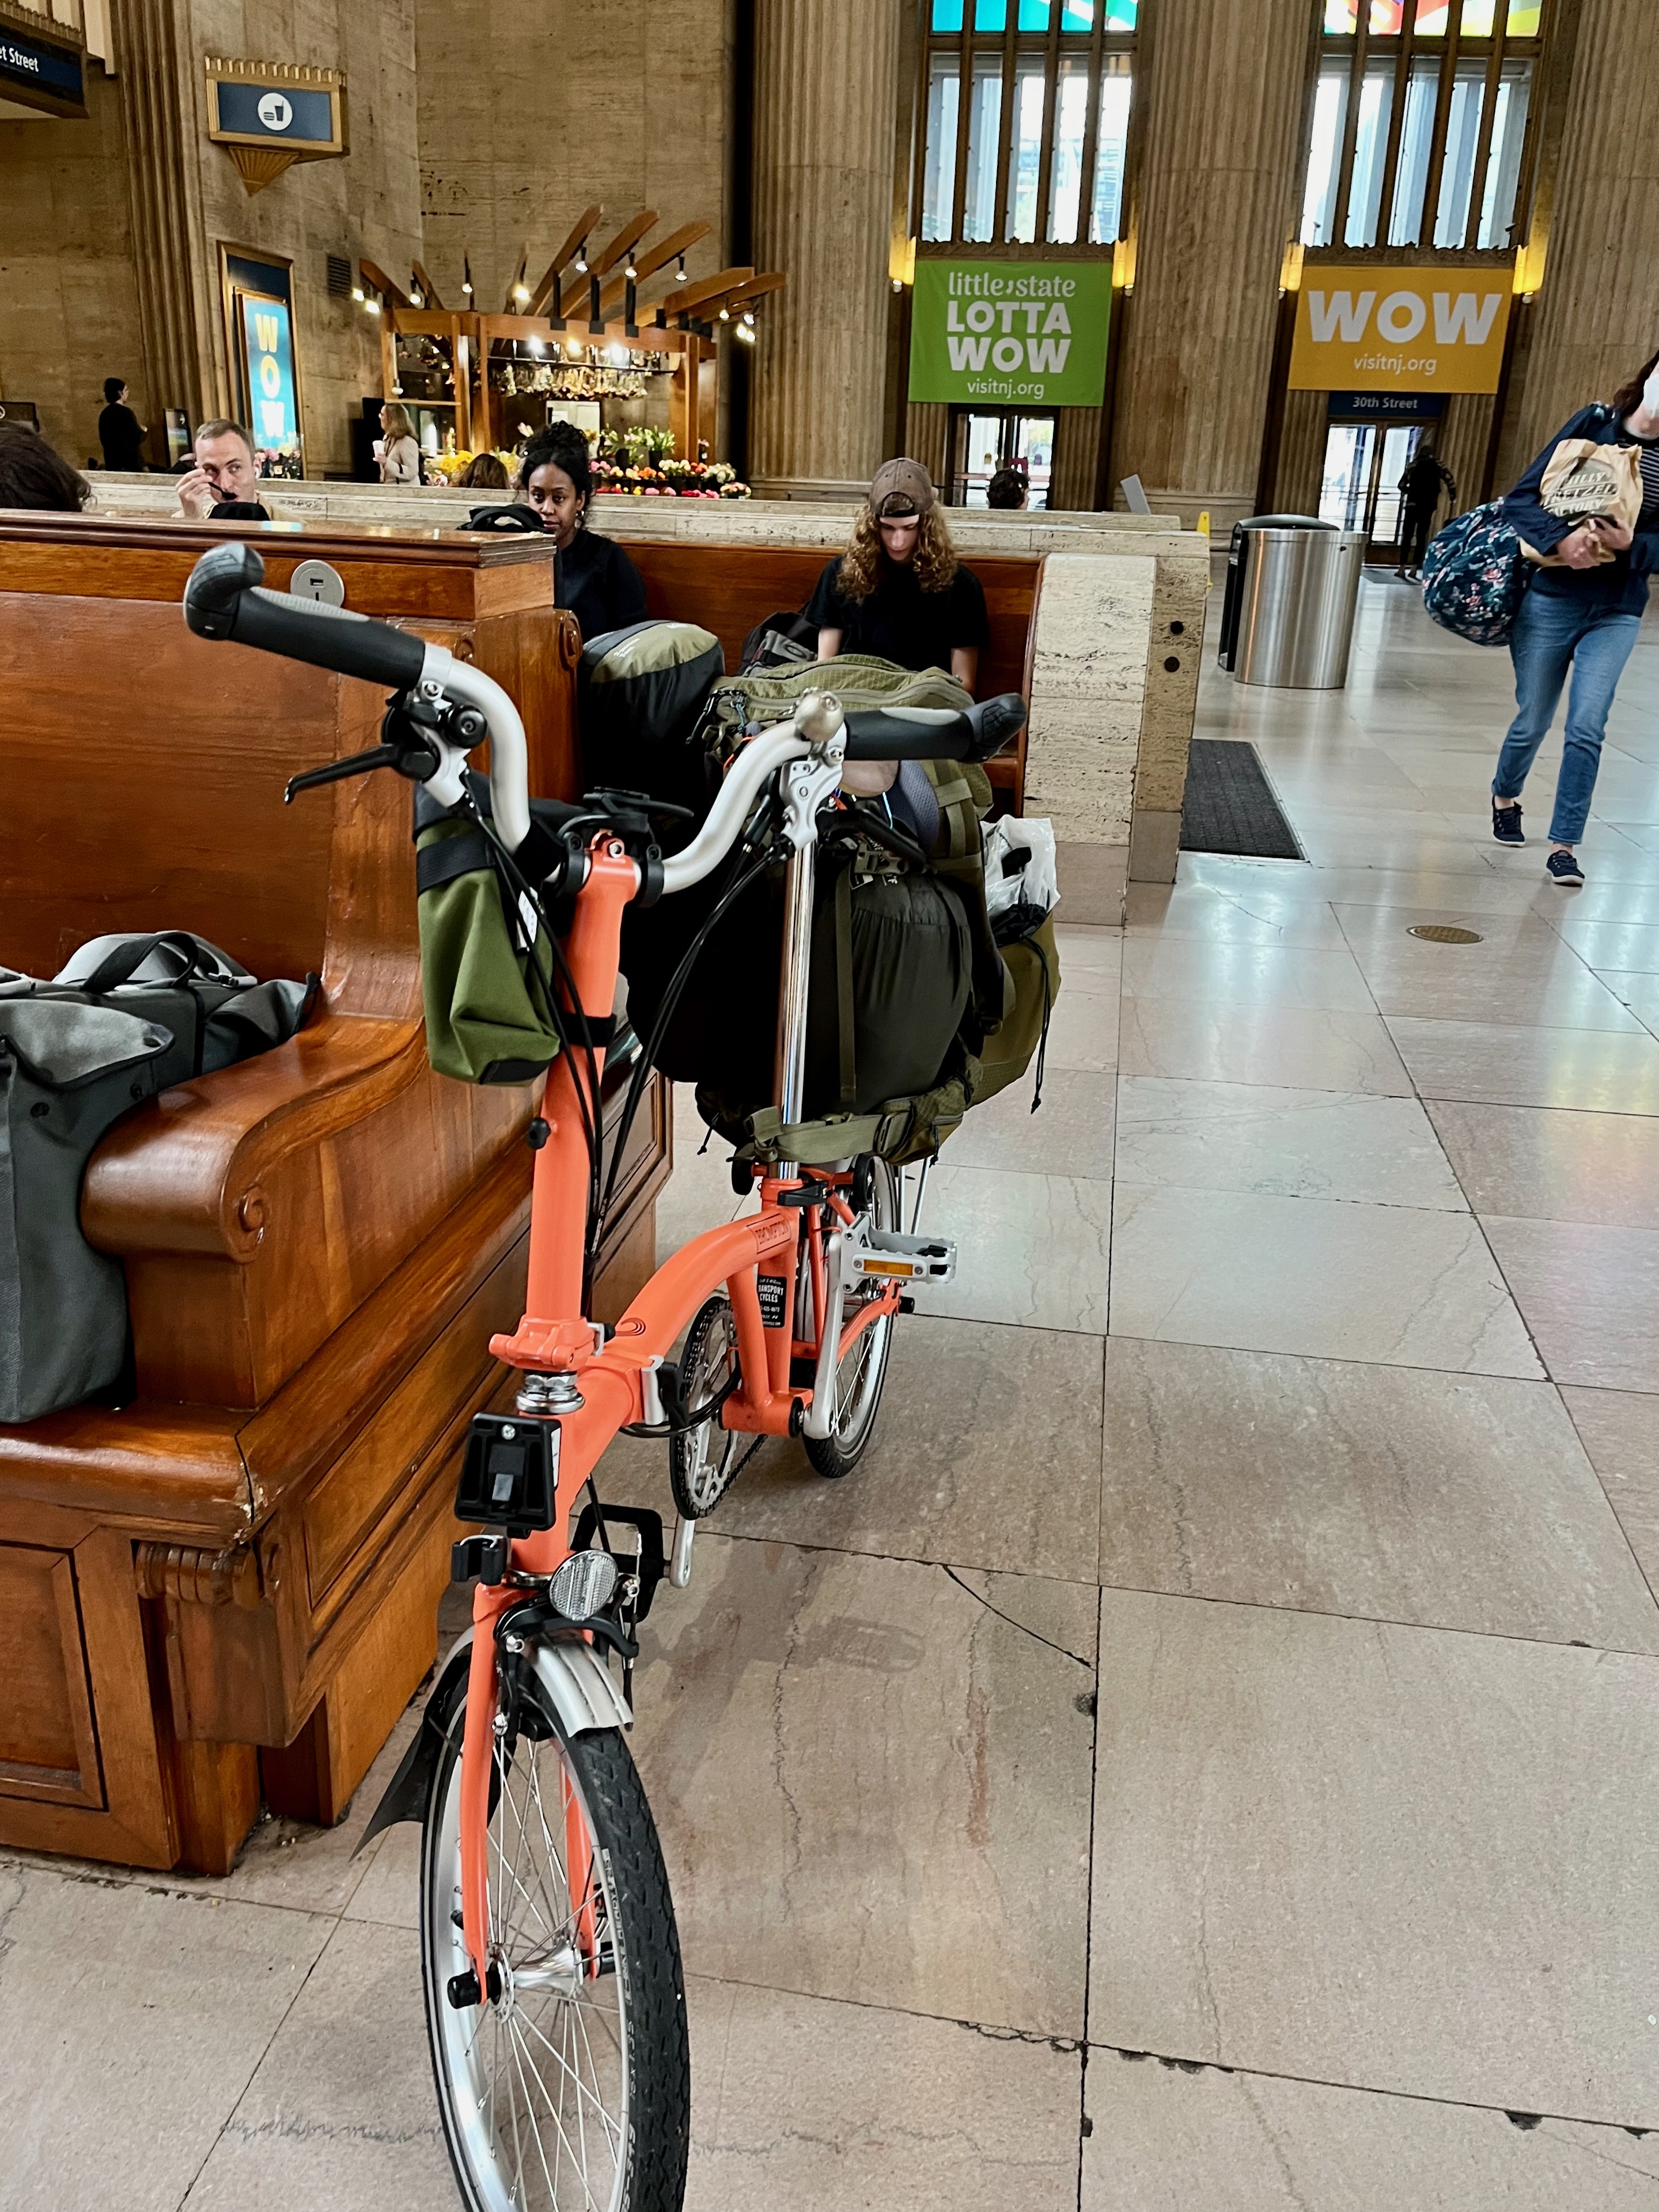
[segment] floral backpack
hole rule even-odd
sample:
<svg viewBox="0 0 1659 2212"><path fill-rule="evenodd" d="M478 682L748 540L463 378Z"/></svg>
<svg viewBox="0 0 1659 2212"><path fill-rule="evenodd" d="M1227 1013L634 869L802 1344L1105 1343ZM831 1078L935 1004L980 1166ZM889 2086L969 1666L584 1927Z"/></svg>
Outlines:
<svg viewBox="0 0 1659 2212"><path fill-rule="evenodd" d="M1452 518L1434 537L1422 561L1423 602L1425 611L1440 625L1476 644L1496 647L1506 644L1529 579L1517 532L1504 517L1501 501L1478 507Z"/></svg>

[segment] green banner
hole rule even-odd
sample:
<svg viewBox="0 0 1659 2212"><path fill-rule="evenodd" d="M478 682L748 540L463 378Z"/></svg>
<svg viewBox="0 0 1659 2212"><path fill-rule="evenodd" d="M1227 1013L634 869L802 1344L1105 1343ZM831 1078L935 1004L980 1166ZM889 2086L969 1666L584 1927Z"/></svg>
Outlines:
<svg viewBox="0 0 1659 2212"><path fill-rule="evenodd" d="M915 402L985 405L1097 406L1103 397L1111 289L1111 262L1107 258L1074 262L996 262L921 258L916 262L913 306L908 396Z"/></svg>

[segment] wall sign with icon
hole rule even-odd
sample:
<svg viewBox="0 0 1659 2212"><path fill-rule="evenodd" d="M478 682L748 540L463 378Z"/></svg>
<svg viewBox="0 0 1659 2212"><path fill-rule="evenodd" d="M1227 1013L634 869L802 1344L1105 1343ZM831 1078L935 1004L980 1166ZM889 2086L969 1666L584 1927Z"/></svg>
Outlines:
<svg viewBox="0 0 1659 2212"><path fill-rule="evenodd" d="M264 473L297 477L303 475L303 447L290 261L247 249L221 246L220 253L226 316L227 345L237 414L252 435Z"/></svg>
<svg viewBox="0 0 1659 2212"><path fill-rule="evenodd" d="M225 147L252 195L275 181L295 161L336 157L348 152L344 79L338 71L296 65L207 58L210 139Z"/></svg>

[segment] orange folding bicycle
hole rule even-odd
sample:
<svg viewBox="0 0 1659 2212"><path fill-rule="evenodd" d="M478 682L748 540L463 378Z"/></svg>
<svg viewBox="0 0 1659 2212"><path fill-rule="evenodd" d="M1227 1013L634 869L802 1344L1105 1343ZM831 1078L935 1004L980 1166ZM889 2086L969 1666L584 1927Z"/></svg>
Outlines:
<svg viewBox="0 0 1659 2212"><path fill-rule="evenodd" d="M847 759L987 758L1018 730L1024 704L1013 696L962 713L908 710L844 715L832 694L809 694L792 721L747 744L691 844L664 860L640 794L604 793L532 816L523 726L508 696L472 666L393 627L263 588L258 554L230 543L201 558L185 595L190 627L392 688L380 748L295 779L290 789L389 766L485 834L508 899L537 913L531 961L549 956L544 986L563 1045L549 1068L537 1118L526 1313L490 1349L521 1376L513 1410L475 1419L456 1510L485 1529L455 1546L455 1579L477 1578L471 1627L441 1668L420 1730L363 1838L404 1818L422 1822L420 1929L426 2016L445 2136L463 2201L474 2212L678 2212L688 2167L690 2081L683 1976L669 1886L653 1817L625 1742L636 1631L668 1566L658 1516L600 1504L589 1478L621 1431L666 1439L679 1517L672 1574L684 1582L694 1523L730 1486L742 1437L799 1436L821 1473L846 1474L867 1446L878 1410L894 1324L910 1288L954 1272L951 1243L900 1232L901 1177L881 1158L758 1170L759 1212L699 1235L665 1263L613 1328L584 1316L584 1263L592 1249L600 1066L616 1002L622 915L629 902L683 891L738 855L728 896L787 852L775 1091L786 1131L803 1120L814 870L819 811L835 805ZM465 757L489 742L489 815Z"/></svg>

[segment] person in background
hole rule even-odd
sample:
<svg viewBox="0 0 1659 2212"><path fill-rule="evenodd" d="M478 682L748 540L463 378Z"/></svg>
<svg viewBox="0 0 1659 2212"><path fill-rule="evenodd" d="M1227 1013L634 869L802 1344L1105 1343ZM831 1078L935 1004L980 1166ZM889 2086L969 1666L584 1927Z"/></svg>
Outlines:
<svg viewBox="0 0 1659 2212"><path fill-rule="evenodd" d="M1021 510L1026 508L1029 495L1029 481L1024 471L1017 467L1010 466L998 470L989 482L987 495L987 506L993 509Z"/></svg>
<svg viewBox="0 0 1659 2212"><path fill-rule="evenodd" d="M555 422L532 437L521 462L518 486L557 548L556 604L575 613L584 641L645 619L647 612L644 583L623 547L587 527L592 490L587 440L580 429L568 422Z"/></svg>
<svg viewBox="0 0 1659 2212"><path fill-rule="evenodd" d="M142 473L146 465L142 446L148 429L141 424L128 403L128 386L123 380L113 376L105 379L103 387L106 404L99 417L99 437L106 471Z"/></svg>
<svg viewBox="0 0 1659 2212"><path fill-rule="evenodd" d="M77 513L87 505L92 495L90 485L32 427L21 423L0 421L0 508L20 508Z"/></svg>
<svg viewBox="0 0 1659 2212"><path fill-rule="evenodd" d="M509 489L509 479L505 467L495 453L486 452L477 454L454 480L458 488L504 491Z"/></svg>
<svg viewBox="0 0 1659 2212"><path fill-rule="evenodd" d="M1402 500L1400 525L1401 562L1395 574L1406 581L1419 580L1422 557L1432 533L1434 519L1443 489L1455 507L1457 495L1455 482L1425 440L1408 465L1397 486Z"/></svg>
<svg viewBox="0 0 1659 2212"><path fill-rule="evenodd" d="M872 481L868 499L859 510L847 551L825 565L804 617L817 628L817 658L828 660L844 652L873 655L913 670L943 667L972 692L976 681L979 655L989 635L983 589L972 572L957 560L927 470L913 459L899 458L884 463Z"/></svg>
<svg viewBox="0 0 1659 2212"><path fill-rule="evenodd" d="M191 519L214 519L227 507L234 510L229 520L270 519L269 510L255 495L259 481L254 449L248 432L239 423L226 418L216 418L200 425L194 440L194 465L179 480L177 514Z"/></svg>
<svg viewBox="0 0 1659 2212"><path fill-rule="evenodd" d="M1493 837L1506 846L1524 843L1519 797L1571 668L1564 751L1556 787L1546 871L1557 885L1576 888L1586 880L1574 853L1586 826L1608 712L1649 599L1649 577L1659 565L1659 352L1608 403L1579 410L1550 441L1503 502L1504 515L1525 543L1541 555L1554 554L1561 565L1534 569L1509 637L1519 710L1504 740L1492 789ZM1544 508L1540 498L1543 476L1557 445L1565 438L1637 447L1644 493L1634 528L1604 516L1576 522Z"/></svg>
<svg viewBox="0 0 1659 2212"><path fill-rule="evenodd" d="M422 480L420 447L406 410L393 401L383 408L381 417L381 437L376 443L380 482L385 484L419 485Z"/></svg>

